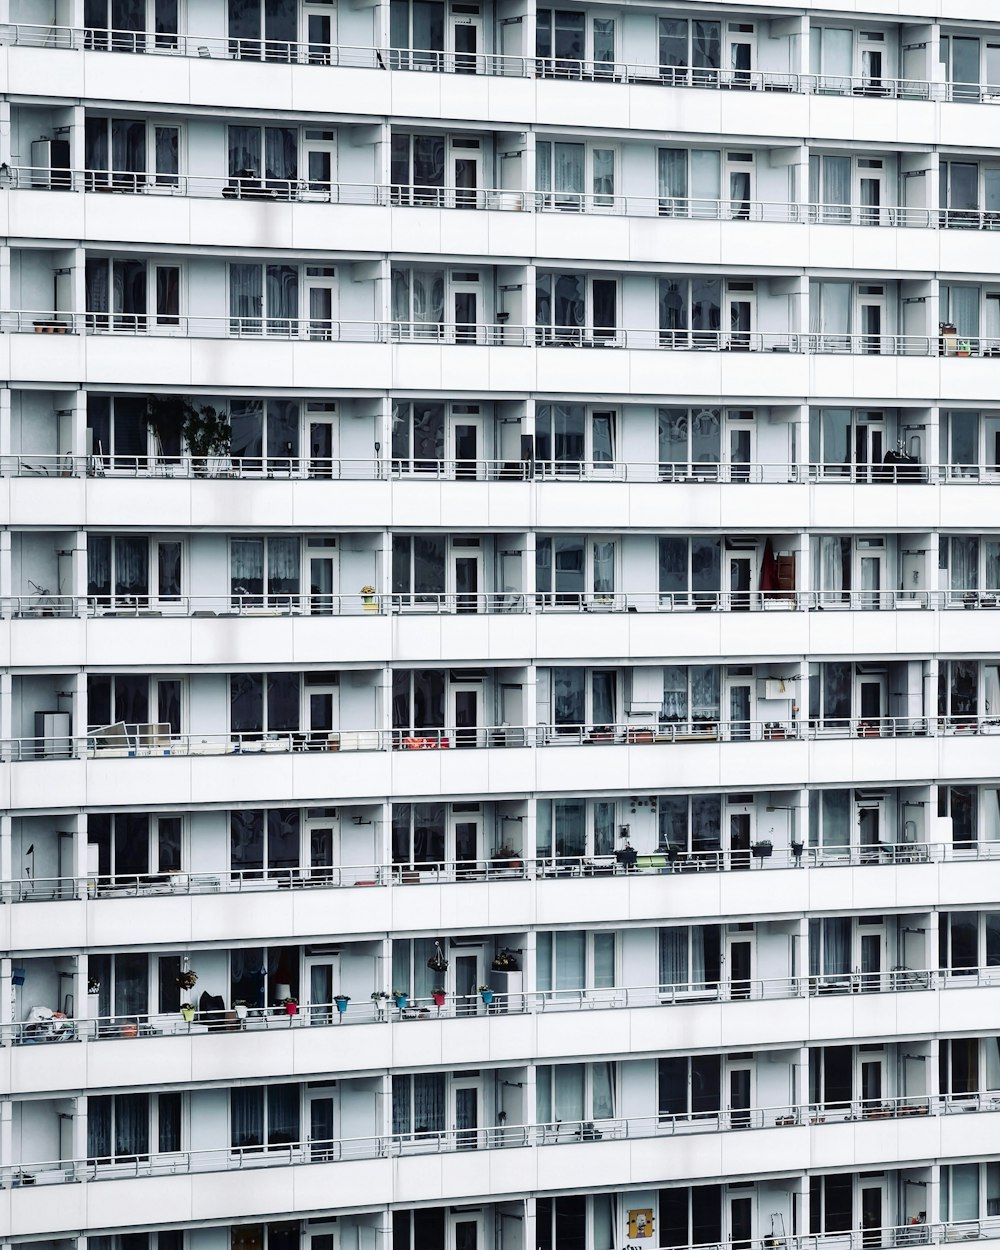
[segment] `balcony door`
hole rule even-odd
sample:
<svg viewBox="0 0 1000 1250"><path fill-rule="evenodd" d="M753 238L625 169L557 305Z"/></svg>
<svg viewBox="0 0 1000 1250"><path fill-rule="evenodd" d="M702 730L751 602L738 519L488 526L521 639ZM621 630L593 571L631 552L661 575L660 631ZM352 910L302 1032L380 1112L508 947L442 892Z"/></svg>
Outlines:
<svg viewBox="0 0 1000 1250"><path fill-rule="evenodd" d="M307 956L304 981L308 989L308 1000L302 1004L302 1011L309 1024L329 1024L337 1014L334 998L341 990L340 958L338 954L318 956Z"/></svg>

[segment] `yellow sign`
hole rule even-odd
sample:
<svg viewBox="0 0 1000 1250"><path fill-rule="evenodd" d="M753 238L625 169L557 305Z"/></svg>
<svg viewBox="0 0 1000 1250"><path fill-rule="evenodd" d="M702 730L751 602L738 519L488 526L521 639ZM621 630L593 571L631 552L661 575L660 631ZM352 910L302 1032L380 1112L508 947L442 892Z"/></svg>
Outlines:
<svg viewBox="0 0 1000 1250"><path fill-rule="evenodd" d="M628 1213L629 1230L628 1235L630 1240L635 1240L647 1238L651 1238L653 1233L653 1212L651 1208L645 1209L631 1209Z"/></svg>

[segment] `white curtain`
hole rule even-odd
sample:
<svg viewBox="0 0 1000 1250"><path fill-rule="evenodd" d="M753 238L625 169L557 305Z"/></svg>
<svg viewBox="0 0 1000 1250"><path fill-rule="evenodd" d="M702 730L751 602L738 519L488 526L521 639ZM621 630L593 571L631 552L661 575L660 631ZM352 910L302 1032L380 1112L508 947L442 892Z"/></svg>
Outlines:
<svg viewBox="0 0 1000 1250"><path fill-rule="evenodd" d="M841 539L836 536L821 536L819 540L819 559L820 591L824 600L839 596L844 590L843 564Z"/></svg>

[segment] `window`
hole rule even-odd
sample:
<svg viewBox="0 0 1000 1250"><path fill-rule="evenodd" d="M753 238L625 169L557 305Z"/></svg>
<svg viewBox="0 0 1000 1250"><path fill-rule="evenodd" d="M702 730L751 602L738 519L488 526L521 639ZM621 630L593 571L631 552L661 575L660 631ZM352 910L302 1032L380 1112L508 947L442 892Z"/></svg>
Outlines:
<svg viewBox="0 0 1000 1250"><path fill-rule="evenodd" d="M268 2L264 0L228 0L229 56L239 59L260 59L286 61L296 58L297 20L296 6L292 4Z"/></svg>
<svg viewBox="0 0 1000 1250"><path fill-rule="evenodd" d="M715 219L718 215L721 196L721 152L715 150L660 148L657 152L657 163L659 214L665 216L688 216Z"/></svg>
<svg viewBox="0 0 1000 1250"><path fill-rule="evenodd" d="M301 823L299 808L281 809L238 809L230 812L230 862L232 871L242 879L266 877L290 879L300 864Z"/></svg>
<svg viewBox="0 0 1000 1250"><path fill-rule="evenodd" d="M445 186L445 168L446 136L442 134L411 134L394 132L391 137L391 170L390 175L393 203L406 204L438 204L442 202L442 192Z"/></svg>
<svg viewBox="0 0 1000 1250"><path fill-rule="evenodd" d="M967 36L942 35L940 41L940 58L945 71L945 78L952 86L952 98L956 100L978 100L980 95L981 69L981 42L979 38ZM988 46L987 67L996 70L996 45ZM988 79L988 85L1000 81L1000 73Z"/></svg>
<svg viewBox="0 0 1000 1250"><path fill-rule="evenodd" d="M392 454L394 471L412 472L436 471L444 459L444 404L421 401L393 401L392 412Z"/></svg>
<svg viewBox="0 0 1000 1250"><path fill-rule="evenodd" d="M660 76L670 84L711 86L718 84L722 53L721 24L717 21L693 20L660 16L658 33Z"/></svg>
<svg viewBox="0 0 1000 1250"><path fill-rule="evenodd" d="M809 715L811 719L825 728L842 729L848 726L852 712L852 666L849 662L831 661L811 666L809 681L810 699Z"/></svg>
<svg viewBox="0 0 1000 1250"><path fill-rule="evenodd" d="M586 50L585 13L578 11L538 9L536 16L536 55L543 63L538 67L541 76L579 77L583 75Z"/></svg>
<svg viewBox="0 0 1000 1250"><path fill-rule="evenodd" d="M393 55L390 60L390 68L411 68L418 67L441 68L444 45L444 5L437 0L390 0L390 43Z"/></svg>
<svg viewBox="0 0 1000 1250"><path fill-rule="evenodd" d="M259 538L231 538L230 543L230 570L231 592L234 607L259 606L265 604L272 606L291 606L292 600L300 593L300 541L298 537L283 537L269 535Z"/></svg>
<svg viewBox="0 0 1000 1250"><path fill-rule="evenodd" d="M829 917L809 920L809 970L812 977L822 977L825 985L849 985L852 971L852 937L853 923L851 917Z"/></svg>
<svg viewBox="0 0 1000 1250"><path fill-rule="evenodd" d="M148 1013L150 973L148 955L144 952L124 952L112 955L89 955L87 967L89 980L97 980L100 984L97 1015L106 1019L113 1015L117 1017L144 1016Z"/></svg>
<svg viewBox="0 0 1000 1250"><path fill-rule="evenodd" d="M445 322L445 274L443 270L405 269L393 267L391 274L392 306L392 319L400 324L400 332L403 337L439 339Z"/></svg>
<svg viewBox="0 0 1000 1250"><path fill-rule="evenodd" d="M295 265L241 263L231 262L228 267L229 281L230 333L235 336L267 334L289 337L299 333L299 267Z"/></svg>
<svg viewBox="0 0 1000 1250"><path fill-rule="evenodd" d="M658 1113L660 1120L689 1119L717 1115L721 1108L721 1058L717 1055L696 1055L659 1058L657 1062Z"/></svg>
<svg viewBox="0 0 1000 1250"><path fill-rule="evenodd" d="M540 1125L566 1121L571 1125L589 1121L613 1118L615 1114L617 1065L613 1061L587 1064L579 1063L539 1066L536 1071L536 1120Z"/></svg>
<svg viewBox="0 0 1000 1250"><path fill-rule="evenodd" d="M658 540L658 560L660 603L666 606L679 606L691 603L702 606L711 606L716 603L721 587L721 540L716 538L689 538L677 536L660 536Z"/></svg>
<svg viewBox="0 0 1000 1250"><path fill-rule="evenodd" d="M539 857L553 856L572 860L588 856L611 856L615 850L615 803L609 800L573 799L537 800L536 852Z"/></svg>
<svg viewBox="0 0 1000 1250"><path fill-rule="evenodd" d="M938 815L942 817L950 817L952 824L952 845L974 844L979 840L978 827L978 788L974 786L950 786L940 785L938 792ZM994 811L998 806L998 796L996 791L987 791L987 798L993 801Z"/></svg>
<svg viewBox="0 0 1000 1250"><path fill-rule="evenodd" d="M178 0L84 0L85 47L104 51L145 52L148 43L157 48L176 48L178 41ZM148 31L155 32L151 40L147 35Z"/></svg>
<svg viewBox="0 0 1000 1250"><path fill-rule="evenodd" d="M230 179L241 180L242 190L248 189L247 184L262 185L284 196L290 195L298 178L298 130L294 127L229 125L228 130L228 170Z"/></svg>
<svg viewBox="0 0 1000 1250"><path fill-rule="evenodd" d="M851 156L810 155L809 164L809 199L811 204L817 206L816 219L823 222L850 222L851 218L853 168Z"/></svg>
<svg viewBox="0 0 1000 1250"><path fill-rule="evenodd" d="M136 812L90 813L87 825L88 845L97 847L99 878L132 877L145 877L149 874L167 874L180 871L182 818L177 816L159 816Z"/></svg>
<svg viewBox="0 0 1000 1250"><path fill-rule="evenodd" d="M445 832L445 805L440 803L395 803L392 808L392 845L393 863L415 867L428 864L443 864L446 859Z"/></svg>
<svg viewBox="0 0 1000 1250"><path fill-rule="evenodd" d="M1000 912L966 912L942 912L939 921L939 964L942 969L957 974L968 973L980 967L1000 967Z"/></svg>
<svg viewBox="0 0 1000 1250"><path fill-rule="evenodd" d="M393 1074L392 1079L392 1099L393 1135L421 1136L445 1132L447 1127L446 1114L446 1077L444 1073L417 1073L413 1074Z"/></svg>
<svg viewBox="0 0 1000 1250"><path fill-rule="evenodd" d="M851 88L851 78L854 66L854 41L852 30L810 24L810 73L822 77L820 87L826 92L849 93Z"/></svg>
<svg viewBox="0 0 1000 1250"><path fill-rule="evenodd" d="M116 260L100 257L87 257L85 265L85 292L88 327L93 330L144 333L150 328L175 326L179 323L181 270L178 266L148 263L144 260Z"/></svg>
<svg viewBox="0 0 1000 1250"><path fill-rule="evenodd" d="M613 669L589 669L582 667L559 666L549 669L539 669L537 694L539 707L543 712L547 708L553 725L574 734L587 725L612 728L617 722L618 688L618 672Z"/></svg>
<svg viewBox="0 0 1000 1250"><path fill-rule="evenodd" d="M277 399L230 400L231 464L243 475L255 472L292 471L299 455L300 441L300 410L297 402Z"/></svg>
<svg viewBox="0 0 1000 1250"><path fill-rule="evenodd" d="M537 936L536 967L537 989L543 992L609 988L615 986L616 956L616 934L612 931L567 930L552 932L540 931Z"/></svg>
<svg viewBox="0 0 1000 1250"><path fill-rule="evenodd" d="M810 1234L850 1232L852 1226L854 1176L846 1174L813 1176L809 1178L810 1192Z"/></svg>
<svg viewBox="0 0 1000 1250"><path fill-rule="evenodd" d="M230 679L230 726L232 733L256 737L264 734L284 734L298 732L300 723L300 674L291 672L231 674Z"/></svg>
<svg viewBox="0 0 1000 1250"><path fill-rule="evenodd" d="M809 1102L825 1108L848 1108L854 1097L854 1051L850 1045L839 1046L813 1047L809 1049Z"/></svg>
<svg viewBox="0 0 1000 1250"><path fill-rule="evenodd" d="M146 421L147 404L145 397L99 395L87 393L87 424L91 455L102 468L122 468L135 470L144 466L148 450L148 427Z"/></svg>
<svg viewBox="0 0 1000 1250"><path fill-rule="evenodd" d="M940 287L940 318L943 323L955 325L959 339L976 338L980 335L981 288L977 286L942 283Z"/></svg>
<svg viewBox="0 0 1000 1250"><path fill-rule="evenodd" d="M586 468L597 471L614 466L616 451L616 411L604 409L589 409L583 404L539 404L536 408L535 437L535 455L536 473L552 473L562 476L581 472Z"/></svg>
<svg viewBox="0 0 1000 1250"><path fill-rule="evenodd" d="M665 479L712 476L714 469L721 461L722 449L722 410L717 408L702 408L694 409L670 407L657 409L660 474Z"/></svg>
<svg viewBox="0 0 1000 1250"><path fill-rule="evenodd" d="M656 800L658 827L658 850L663 852L674 849L683 854L691 853L695 854L718 852L721 848L722 795L692 795L659 795Z"/></svg>
<svg viewBox="0 0 1000 1250"><path fill-rule="evenodd" d="M296 1084L237 1087L230 1089L231 1143L233 1149L262 1149L266 1147L290 1144L300 1140L300 1087Z"/></svg>
<svg viewBox="0 0 1000 1250"><path fill-rule="evenodd" d="M829 789L822 791L811 791L809 795L809 844L813 847L822 847L825 851L847 853L851 839L852 796L849 789Z"/></svg>
<svg viewBox="0 0 1000 1250"><path fill-rule="evenodd" d="M683 278L662 278L658 280L658 304L660 345L668 347L685 347L695 343L710 347L718 344L721 327L722 301L722 278L698 277L693 279Z"/></svg>
<svg viewBox="0 0 1000 1250"><path fill-rule="evenodd" d="M578 211L612 206L614 201L616 154L615 149L574 142L539 140L536 144L536 164L535 185L539 207Z"/></svg>
<svg viewBox="0 0 1000 1250"><path fill-rule="evenodd" d="M693 925L659 929L659 980L661 990L716 991L721 975L721 929L719 925Z"/></svg>
<svg viewBox="0 0 1000 1250"><path fill-rule="evenodd" d="M87 1126L88 1144L88 1162L102 1164L148 1158L151 1148L155 1151L180 1149L180 1094L152 1095L144 1093L123 1093L112 1095L92 1095L88 1100Z"/></svg>
<svg viewBox="0 0 1000 1250"><path fill-rule="evenodd" d="M412 1210L393 1210L392 1215L392 1250L445 1250L445 1208L419 1208Z"/></svg>
<svg viewBox="0 0 1000 1250"><path fill-rule="evenodd" d="M665 724L715 725L721 718L721 670L719 666L709 665L695 665L689 666L669 665L664 667L664 692L659 721Z"/></svg>
<svg viewBox="0 0 1000 1250"><path fill-rule="evenodd" d="M588 1197L582 1194L557 1197L540 1197L536 1199L536 1234L537 1250L609 1250L618 1244L614 1234L616 1204L622 1201L614 1194L595 1194Z"/></svg>
<svg viewBox="0 0 1000 1250"><path fill-rule="evenodd" d="M431 729L443 729L445 725L445 697L446 675L443 670L424 669L420 670L394 670L393 675L393 729L415 732Z"/></svg>
<svg viewBox="0 0 1000 1250"><path fill-rule="evenodd" d="M300 1250L300 1246L304 1244L299 1221L290 1221L270 1224L244 1225L235 1225L231 1226L230 1250ZM315 1235L309 1239L315 1250L321 1250L316 1244L319 1239Z"/></svg>
<svg viewBox="0 0 1000 1250"><path fill-rule="evenodd" d="M953 724L975 727L979 713L979 663L974 660L962 660L939 661L938 690L938 715L943 718L950 718Z"/></svg>
<svg viewBox="0 0 1000 1250"><path fill-rule="evenodd" d="M722 1228L722 1204L723 1190L721 1185L700 1185L661 1189L658 1194L659 1244L663 1247L681 1247L723 1243L727 1240Z"/></svg>
<svg viewBox="0 0 1000 1250"><path fill-rule="evenodd" d="M536 280L536 323L539 328L539 341L543 344L578 344L593 340L607 341L615 339L618 320L618 279L572 273L538 272Z"/></svg>
<svg viewBox="0 0 1000 1250"><path fill-rule="evenodd" d="M541 536L536 539L536 593L545 596L541 605L580 607L611 599L615 592L615 572L617 544L612 540L569 535Z"/></svg>
<svg viewBox="0 0 1000 1250"><path fill-rule="evenodd" d="M298 997L300 985L299 968L302 951L300 947L234 948L230 950L230 1001L244 1000L249 1007L260 1008L276 1005L278 987L287 986L291 996Z"/></svg>
<svg viewBox="0 0 1000 1250"><path fill-rule="evenodd" d="M150 543L146 536L134 536L89 534L87 546L88 570L88 595L97 598L102 605L109 606L118 601L124 601L126 605L138 607L140 602L148 604L150 585L149 551Z"/></svg>
<svg viewBox="0 0 1000 1250"><path fill-rule="evenodd" d="M440 607L446 588L446 575L445 556L447 541L442 535L420 534L412 536L394 535L392 539L392 594L401 596L402 605L428 604Z"/></svg>
<svg viewBox="0 0 1000 1250"><path fill-rule="evenodd" d="M90 116L85 119L85 154L86 184L88 188L111 185L120 190L140 191L147 183L166 186L178 186L180 131L177 126L147 124L141 120Z"/></svg>

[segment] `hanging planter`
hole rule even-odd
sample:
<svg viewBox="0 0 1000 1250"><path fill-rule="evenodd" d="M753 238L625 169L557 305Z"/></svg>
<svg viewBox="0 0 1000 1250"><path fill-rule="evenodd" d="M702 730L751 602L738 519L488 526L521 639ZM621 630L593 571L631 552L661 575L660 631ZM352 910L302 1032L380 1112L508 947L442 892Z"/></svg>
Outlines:
<svg viewBox="0 0 1000 1250"><path fill-rule="evenodd" d="M176 985L183 990L189 990L193 988L198 979L198 974L192 969L188 969L180 972L175 980Z"/></svg>
<svg viewBox="0 0 1000 1250"><path fill-rule="evenodd" d="M480 985L478 989L483 1002L487 1007L492 1003L494 996L494 990L488 985Z"/></svg>
<svg viewBox="0 0 1000 1250"><path fill-rule="evenodd" d="M427 960L427 968L436 973L442 973L448 970L449 962L444 956L439 940L435 940L434 945L434 954Z"/></svg>
<svg viewBox="0 0 1000 1250"><path fill-rule="evenodd" d="M335 996L334 1000L338 1013L342 1016L347 1010L350 999L347 995L340 994Z"/></svg>
<svg viewBox="0 0 1000 1250"><path fill-rule="evenodd" d="M446 991L440 987L432 989L432 998L437 1008L441 1008L444 1004L446 999Z"/></svg>

